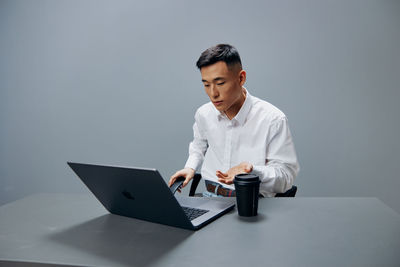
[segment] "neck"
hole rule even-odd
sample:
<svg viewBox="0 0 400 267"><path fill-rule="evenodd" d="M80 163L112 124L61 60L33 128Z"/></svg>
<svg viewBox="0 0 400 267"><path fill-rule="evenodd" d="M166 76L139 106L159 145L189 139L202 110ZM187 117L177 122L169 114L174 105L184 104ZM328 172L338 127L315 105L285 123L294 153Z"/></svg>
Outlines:
<svg viewBox="0 0 400 267"><path fill-rule="evenodd" d="M242 90L242 92L237 102L233 105L226 111L224 112L227 117L231 120L237 115L244 103L246 98L246 91L243 87Z"/></svg>

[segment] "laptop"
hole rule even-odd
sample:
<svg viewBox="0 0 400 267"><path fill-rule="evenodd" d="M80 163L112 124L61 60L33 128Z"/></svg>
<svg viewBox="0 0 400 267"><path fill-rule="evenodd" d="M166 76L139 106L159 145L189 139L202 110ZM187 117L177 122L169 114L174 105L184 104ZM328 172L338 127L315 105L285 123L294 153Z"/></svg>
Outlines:
<svg viewBox="0 0 400 267"><path fill-rule="evenodd" d="M111 166L79 163L67 162L70 167L100 202L110 213L186 229L197 230L231 210L235 204L235 198L220 198L175 196L170 189L165 181L156 169L129 167Z"/></svg>

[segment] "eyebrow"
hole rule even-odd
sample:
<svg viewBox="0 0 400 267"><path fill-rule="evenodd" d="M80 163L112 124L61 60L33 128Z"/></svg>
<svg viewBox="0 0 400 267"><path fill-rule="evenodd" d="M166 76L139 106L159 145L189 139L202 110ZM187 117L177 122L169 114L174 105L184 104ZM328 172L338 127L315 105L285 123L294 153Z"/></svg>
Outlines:
<svg viewBox="0 0 400 267"><path fill-rule="evenodd" d="M221 77L217 77L212 80L215 81L225 80L225 78ZM202 79L202 82L209 82L206 80Z"/></svg>

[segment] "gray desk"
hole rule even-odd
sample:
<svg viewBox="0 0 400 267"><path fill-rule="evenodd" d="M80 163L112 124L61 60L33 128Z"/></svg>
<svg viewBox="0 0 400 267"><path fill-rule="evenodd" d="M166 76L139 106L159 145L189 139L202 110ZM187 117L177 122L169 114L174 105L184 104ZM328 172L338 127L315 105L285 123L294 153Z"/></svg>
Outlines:
<svg viewBox="0 0 400 267"><path fill-rule="evenodd" d="M239 218L235 210L196 232L176 228L108 214L92 195L54 194L38 194L0 207L0 266L146 266L320 266L400 266L400 215L375 198L305 198L283 199L262 199L259 204L259 217L250 219Z"/></svg>

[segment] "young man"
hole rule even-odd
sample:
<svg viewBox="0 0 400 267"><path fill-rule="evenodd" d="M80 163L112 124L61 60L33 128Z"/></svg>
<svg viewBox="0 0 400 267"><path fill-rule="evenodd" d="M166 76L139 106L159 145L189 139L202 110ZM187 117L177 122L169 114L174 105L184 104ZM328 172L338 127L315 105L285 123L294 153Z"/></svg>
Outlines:
<svg viewBox="0 0 400 267"><path fill-rule="evenodd" d="M200 107L195 114L195 122L193 126L194 138L189 147L189 156L184 169L178 171L170 177L169 185L171 186L179 176L186 177L182 187L187 185L202 164L201 175L205 179L207 191L202 195L209 196L235 196L233 180L237 174L250 172L259 176L261 181L259 193L265 197L273 197L277 193L282 193L290 189L299 170L299 166L287 119L283 112L269 103L251 95L244 86L246 79L246 72L242 68L241 60L237 51L233 46L226 44L220 44L209 48L202 53L196 64L200 71L205 90L211 101Z"/></svg>

